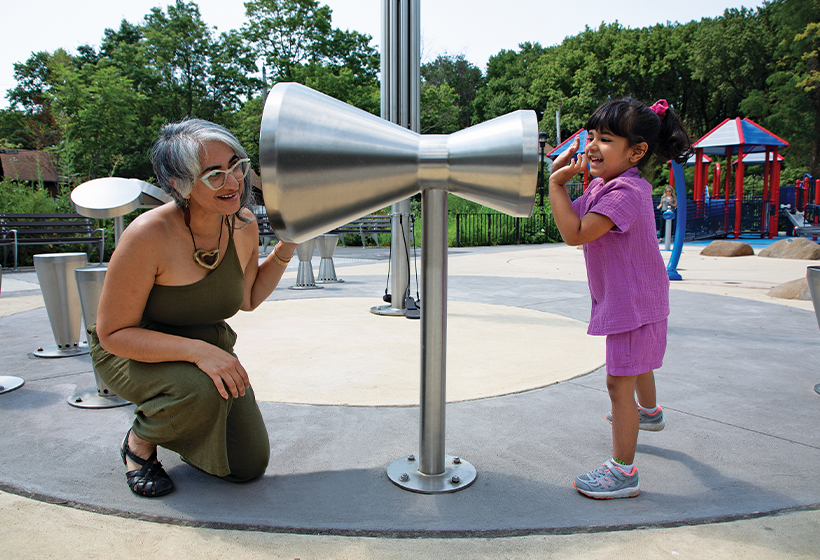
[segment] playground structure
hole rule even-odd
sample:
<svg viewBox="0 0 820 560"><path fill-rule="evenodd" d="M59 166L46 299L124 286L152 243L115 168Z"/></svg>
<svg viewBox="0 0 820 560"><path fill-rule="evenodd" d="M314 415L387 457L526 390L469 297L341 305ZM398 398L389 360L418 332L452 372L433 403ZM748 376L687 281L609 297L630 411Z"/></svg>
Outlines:
<svg viewBox="0 0 820 560"><path fill-rule="evenodd" d="M774 238L778 233L780 182L780 164L782 160L778 150L788 147L788 143L749 119L739 118L726 119L694 143L694 173L693 200L695 204L695 218L721 213L726 221L732 219L731 228L727 222L724 231L730 231L738 239L744 230L741 223L744 211L753 213L760 218L755 230L763 237ZM744 202L744 187L745 165L763 165L763 191L760 201ZM709 185L709 159L707 155L725 156L726 164L722 167L716 162L713 172L711 196L707 197ZM744 208L744 205L756 205L757 208ZM732 178L734 170L734 190L732 190ZM731 209L730 198L735 202Z"/></svg>

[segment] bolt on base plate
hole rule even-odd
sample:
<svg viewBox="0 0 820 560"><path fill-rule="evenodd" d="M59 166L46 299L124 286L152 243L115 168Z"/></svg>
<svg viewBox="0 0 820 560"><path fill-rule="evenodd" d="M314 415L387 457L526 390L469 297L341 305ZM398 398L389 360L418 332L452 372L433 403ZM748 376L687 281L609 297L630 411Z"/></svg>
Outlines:
<svg viewBox="0 0 820 560"><path fill-rule="evenodd" d="M12 391L20 387L24 384L24 380L22 378L11 376L0 376L0 394Z"/></svg>
<svg viewBox="0 0 820 560"><path fill-rule="evenodd" d="M93 387L88 389L76 392L67 399L68 404L80 408L112 408L131 404L130 402L114 394L110 395L100 395L97 387Z"/></svg>
<svg viewBox="0 0 820 560"><path fill-rule="evenodd" d="M819 395L820 393L820 384L816 385L815 385L814 389Z"/></svg>
<svg viewBox="0 0 820 560"><path fill-rule="evenodd" d="M437 475L428 475L421 473L418 469L418 455L410 455L396 460L388 466L387 472L388 476L393 483L407 490L420 493L430 494L454 492L470 486L475 480L477 476L476 469L468 462L453 456L445 455L445 472Z"/></svg>

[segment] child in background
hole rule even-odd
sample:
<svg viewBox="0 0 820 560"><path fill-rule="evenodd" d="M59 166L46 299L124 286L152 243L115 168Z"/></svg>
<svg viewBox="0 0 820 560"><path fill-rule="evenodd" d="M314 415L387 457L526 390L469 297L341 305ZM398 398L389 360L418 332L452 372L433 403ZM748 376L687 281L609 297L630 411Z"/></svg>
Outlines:
<svg viewBox="0 0 820 560"><path fill-rule="evenodd" d="M657 404L653 371L661 366L666 346L669 286L668 276L657 243L651 185L638 172L654 155L665 161L672 159L683 163L691 151L690 140L680 121L664 99L649 107L631 98L608 100L587 121L588 143L582 156L572 159L579 147L578 138L554 163L549 182L549 199L557 227L568 246L583 245L592 305L588 334L606 336L607 387L612 408L607 417L612 425L613 456L599 468L576 478L572 484L581 494L598 499L633 497L640 493L637 469L633 464L639 429L658 431L664 428L663 411ZM595 178L581 197L571 203L565 184L588 165Z"/></svg>

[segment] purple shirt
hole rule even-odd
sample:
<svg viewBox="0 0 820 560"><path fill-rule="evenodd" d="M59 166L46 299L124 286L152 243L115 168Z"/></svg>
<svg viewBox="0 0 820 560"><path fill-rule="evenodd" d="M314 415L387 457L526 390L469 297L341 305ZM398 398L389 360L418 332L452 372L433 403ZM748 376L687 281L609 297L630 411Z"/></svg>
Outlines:
<svg viewBox="0 0 820 560"><path fill-rule="evenodd" d="M650 184L638 175L638 169L633 167L604 185L602 178L593 179L584 195L572 202L573 209L580 218L592 211L610 218L615 225L611 230L598 239L584 245L584 253L592 302L591 315L588 334L595 335L614 334L633 330L643 325L664 320L669 314L669 280L659 248L655 226L654 211Z"/></svg>

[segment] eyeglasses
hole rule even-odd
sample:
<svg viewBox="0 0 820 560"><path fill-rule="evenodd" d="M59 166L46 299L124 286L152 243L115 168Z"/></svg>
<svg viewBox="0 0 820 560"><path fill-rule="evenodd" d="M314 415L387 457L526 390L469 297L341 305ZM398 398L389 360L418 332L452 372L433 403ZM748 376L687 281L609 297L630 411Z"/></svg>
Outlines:
<svg viewBox="0 0 820 560"><path fill-rule="evenodd" d="M249 159L245 158L239 160L227 170L213 170L205 174L199 178L202 182L212 190L217 191L225 186L229 174L233 176L240 184L250 171Z"/></svg>

